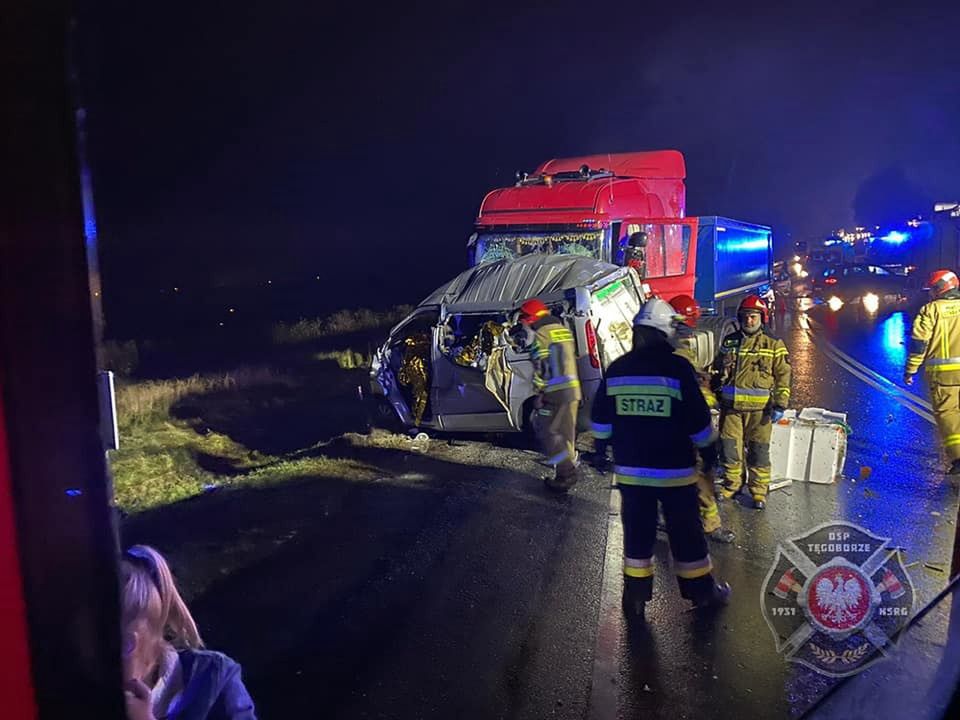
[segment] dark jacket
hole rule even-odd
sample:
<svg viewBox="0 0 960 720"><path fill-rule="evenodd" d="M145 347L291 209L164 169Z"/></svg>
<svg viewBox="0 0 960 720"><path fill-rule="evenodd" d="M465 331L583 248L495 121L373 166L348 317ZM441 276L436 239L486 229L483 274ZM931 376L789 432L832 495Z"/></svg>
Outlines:
<svg viewBox="0 0 960 720"><path fill-rule="evenodd" d="M178 653L182 668L184 689L174 712L166 717L170 720L256 720L253 702L242 681L240 665L222 653L202 650L185 650Z"/></svg>
<svg viewBox="0 0 960 720"><path fill-rule="evenodd" d="M622 485L645 485L665 487L696 483L697 448L711 446L715 439L710 413L700 389L692 366L687 360L675 354L672 346L664 341L652 346L633 350L611 364L596 393L591 416L593 433L599 439L609 438L613 448L616 482Z"/></svg>

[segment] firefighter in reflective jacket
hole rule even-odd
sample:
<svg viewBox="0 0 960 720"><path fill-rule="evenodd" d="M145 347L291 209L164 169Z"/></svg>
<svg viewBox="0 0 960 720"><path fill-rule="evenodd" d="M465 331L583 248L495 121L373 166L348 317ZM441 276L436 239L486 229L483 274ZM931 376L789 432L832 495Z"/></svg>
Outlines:
<svg viewBox="0 0 960 720"><path fill-rule="evenodd" d="M791 375L787 349L783 341L767 332L763 325L768 321L768 307L760 297L751 294L742 301L738 310L739 329L722 340L715 366L721 401L721 424L720 431L725 479L719 496L727 500L739 491L743 483L744 458L747 466L748 486L755 508L761 510L765 507L770 477L770 442L772 423L780 419L789 403Z"/></svg>
<svg viewBox="0 0 960 720"><path fill-rule="evenodd" d="M960 475L960 281L955 273L949 270L937 270L929 277L931 301L921 308L913 322L909 353L904 373L904 384L911 385L920 365L924 364L931 397L931 402L946 456L950 462L949 475Z"/></svg>
<svg viewBox="0 0 960 720"><path fill-rule="evenodd" d="M558 319L551 315L546 305L538 299L530 299L521 306L520 322L532 329L535 339L531 348L531 356L534 366L534 384L539 394L535 430L548 463L555 468L555 474L543 479L547 487L553 490L564 492L575 484L579 475L576 448L576 426L578 409L582 397L576 362L576 350L572 332Z"/></svg>
<svg viewBox="0 0 960 720"><path fill-rule="evenodd" d="M717 584L713 579L711 562L701 524L697 499L697 463L698 449L707 470L716 463L715 434L707 406L690 363L675 354L669 339L674 335L678 317L669 304L655 297L644 304L634 321L634 344L631 351L611 364L594 397L591 417L594 436L613 445L615 482L620 492L624 539L623 572L624 576L623 607L628 616L643 616L645 604L652 596L658 504L662 507L681 595L701 608L728 602L730 586Z"/></svg>
<svg viewBox="0 0 960 720"><path fill-rule="evenodd" d="M700 389L708 408L712 411L719 406L710 385L710 375L709 368L704 368L695 353L693 329L695 329L701 313L699 305L695 299L687 295L679 295L670 300L670 304L679 316L684 318L683 323L677 326L674 344L677 346L676 354L688 360L695 371ZM732 543L736 536L734 532L723 527L715 496L715 474L713 470L705 471L701 468L697 473L698 502L704 532L709 539L723 543Z"/></svg>

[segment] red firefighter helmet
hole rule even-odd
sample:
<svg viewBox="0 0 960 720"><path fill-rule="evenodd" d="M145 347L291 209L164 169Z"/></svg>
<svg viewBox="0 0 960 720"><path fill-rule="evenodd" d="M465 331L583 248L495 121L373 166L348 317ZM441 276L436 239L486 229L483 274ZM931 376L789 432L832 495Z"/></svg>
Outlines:
<svg viewBox="0 0 960 720"><path fill-rule="evenodd" d="M537 298L533 298L526 301L521 305L519 321L526 324L531 324L537 320L550 314L549 310L543 302Z"/></svg>
<svg viewBox="0 0 960 720"><path fill-rule="evenodd" d="M700 307L696 300L688 295L682 294L672 298L669 302L676 312L684 317L684 323L691 327L695 327L701 313Z"/></svg>
<svg viewBox="0 0 960 720"><path fill-rule="evenodd" d="M960 280L953 271L945 269L941 269L932 272L928 280L928 284L931 293L934 297L938 297L951 290L960 288Z"/></svg>
<svg viewBox="0 0 960 720"><path fill-rule="evenodd" d="M760 312L763 323L768 323L768 308L767 304L763 299L756 295L748 295L741 302L738 308L738 314L750 311Z"/></svg>

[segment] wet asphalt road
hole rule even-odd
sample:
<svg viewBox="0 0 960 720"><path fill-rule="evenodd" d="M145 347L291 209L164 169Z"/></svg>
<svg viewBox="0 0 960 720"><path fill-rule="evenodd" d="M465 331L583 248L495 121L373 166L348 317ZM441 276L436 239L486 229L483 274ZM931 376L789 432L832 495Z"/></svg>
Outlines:
<svg viewBox="0 0 960 720"><path fill-rule="evenodd" d="M957 507L957 492L944 480L934 426L830 361L791 314L786 315L779 331L791 350L794 407L817 407L846 412L852 430L843 480L830 486L799 483L772 493L766 511L761 513L736 503L725 503L721 511L725 525L739 534L735 545L710 548L718 573L734 587L733 603L712 621L699 620L684 612L673 579L665 573L658 575L658 596L653 605L648 632L634 632L620 623L618 718L796 717L810 709L835 682L799 665L787 664L776 652L773 638L761 615L761 585L773 562L777 543L831 519L844 519L855 523L905 549L906 563L921 562L910 569L920 608L946 585L946 573L924 568L925 561L949 569ZM869 321L848 316L824 317L818 309L810 313L821 320L813 339L826 339L862 363L900 384L910 320L901 314ZM666 543L659 543L658 558L666 565ZM925 388L914 386L913 391L925 395Z"/></svg>
<svg viewBox="0 0 960 720"><path fill-rule="evenodd" d="M376 482L339 482L316 479L235 499L227 492L209 502L244 503L239 527L216 527L220 514L210 504L202 510L213 526L185 547L181 536L159 541L143 528L127 533L131 541L151 541L170 551L181 568L212 547L233 546L241 560L190 603L208 644L240 660L261 718L583 718L587 712L606 531L609 489L598 477L560 498L544 492L538 453L495 447L488 443L432 441L428 454L390 448L325 447L325 456L345 455L384 472ZM161 526L176 527L179 512L190 512L190 504L170 509ZM243 545L255 541L258 547L275 544L258 558L247 558ZM236 507L228 515L237 523Z"/></svg>
<svg viewBox="0 0 960 720"><path fill-rule="evenodd" d="M778 542L832 519L848 519L906 549L920 607L946 584L946 573L924 569L924 561L949 566L958 493L942 480L934 428L930 423L833 363L790 316L779 331L790 347L794 372L793 404L846 411L852 429L844 480L832 485L797 484L773 493L764 513L730 502L721 507L725 524L739 534L734 546L711 546L715 567L734 586L733 604L711 619L686 612L669 571L666 542L657 543L661 570L645 631L626 627L619 612L619 523L611 521L608 481L593 473L567 497L551 497L541 487L536 454L480 441L433 441L424 454L400 447L347 446L343 441L321 448L323 455L347 457L381 473L377 482L354 482L325 477L244 493L226 493L171 508L152 521L169 536L159 539L149 527L130 527L129 541L157 542L183 569L202 554L224 560L220 576L207 578L191 603L208 643L240 660L262 718L763 718L796 717L815 704L834 682L782 659L761 613L761 586L773 562ZM826 320L814 333L899 384L909 320L896 316L874 322ZM939 638L949 612L930 614L928 631ZM180 520L204 531L187 538L175 531ZM604 565L612 559L615 570L604 591ZM218 514L217 503L235 506Z"/></svg>

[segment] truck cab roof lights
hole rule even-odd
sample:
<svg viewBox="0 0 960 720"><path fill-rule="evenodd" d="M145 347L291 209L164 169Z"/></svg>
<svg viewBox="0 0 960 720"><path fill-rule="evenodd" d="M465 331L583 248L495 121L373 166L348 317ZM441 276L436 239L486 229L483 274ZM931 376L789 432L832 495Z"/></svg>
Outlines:
<svg viewBox="0 0 960 720"><path fill-rule="evenodd" d="M539 175L531 175L525 172L518 171L516 175L517 181L515 187L541 184L550 186L555 182L586 181L616 177L614 172L604 169L592 169L583 164L578 171L564 171L553 173L547 173Z"/></svg>

